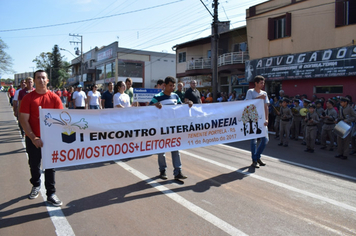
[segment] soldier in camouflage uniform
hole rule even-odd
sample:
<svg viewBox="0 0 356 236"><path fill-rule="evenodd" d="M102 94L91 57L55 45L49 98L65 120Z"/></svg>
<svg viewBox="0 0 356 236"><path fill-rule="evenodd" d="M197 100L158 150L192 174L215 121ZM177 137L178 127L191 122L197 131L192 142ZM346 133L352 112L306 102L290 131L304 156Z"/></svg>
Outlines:
<svg viewBox="0 0 356 236"><path fill-rule="evenodd" d="M323 119L322 121L321 119L317 125L317 136L316 140L317 138L316 144L319 145L321 144L321 135L323 123ZM319 119L321 117L324 111L323 107L321 106L323 105L321 100L317 100L316 102L315 100L315 106L316 104L315 112L319 115Z"/></svg>
<svg viewBox="0 0 356 236"><path fill-rule="evenodd" d="M302 114L301 128L303 133L303 140L302 145L306 145L305 135L306 133L306 123L305 121L306 113L304 117ZM311 102L311 101L307 99L303 99L303 106L304 108L308 108L308 106Z"/></svg>
<svg viewBox="0 0 356 236"><path fill-rule="evenodd" d="M307 148L303 151L313 153L314 151L315 143L317 132L317 125L319 122L319 116L316 112L315 110L316 106L313 104L309 104L308 106L309 112L307 115L305 119L306 129L306 134L305 136Z"/></svg>
<svg viewBox="0 0 356 236"><path fill-rule="evenodd" d="M286 105L289 103L289 99L285 98L284 97L282 104L282 106L280 110L281 117L280 126L280 143L277 145L281 146L288 147L289 136L290 132L290 122L292 117L292 113L290 108Z"/></svg>
<svg viewBox="0 0 356 236"><path fill-rule="evenodd" d="M298 140L299 135L300 133L300 129L302 117L300 113L301 106L300 108L299 103L299 99L295 99L294 102L294 108L292 108L292 113L293 115L291 129L292 139Z"/></svg>

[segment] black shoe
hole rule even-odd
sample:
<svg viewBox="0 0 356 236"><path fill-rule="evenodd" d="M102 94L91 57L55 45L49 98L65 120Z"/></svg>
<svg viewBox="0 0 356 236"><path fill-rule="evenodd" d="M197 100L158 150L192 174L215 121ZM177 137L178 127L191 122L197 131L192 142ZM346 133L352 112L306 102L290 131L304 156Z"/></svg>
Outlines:
<svg viewBox="0 0 356 236"><path fill-rule="evenodd" d="M323 146L319 149L326 149L326 146Z"/></svg>
<svg viewBox="0 0 356 236"><path fill-rule="evenodd" d="M305 145L306 145L306 142L304 141L300 144Z"/></svg>
<svg viewBox="0 0 356 236"><path fill-rule="evenodd" d="M283 146L283 143L279 143L278 146Z"/></svg>
<svg viewBox="0 0 356 236"><path fill-rule="evenodd" d="M335 149L331 148L330 147L329 151L333 151Z"/></svg>
<svg viewBox="0 0 356 236"><path fill-rule="evenodd" d="M257 161L260 166L265 166L266 164L264 162L263 163L261 159L258 159Z"/></svg>
<svg viewBox="0 0 356 236"><path fill-rule="evenodd" d="M259 168L257 161L253 161L251 165L251 166L255 168Z"/></svg>
<svg viewBox="0 0 356 236"><path fill-rule="evenodd" d="M288 144L284 144L283 147L288 147Z"/></svg>
<svg viewBox="0 0 356 236"><path fill-rule="evenodd" d="M343 157L343 155L336 155L335 158L339 158Z"/></svg>
<svg viewBox="0 0 356 236"><path fill-rule="evenodd" d="M29 199L34 199L38 197L40 191L40 187L39 186L37 187L32 187L30 194L28 196Z"/></svg>
<svg viewBox="0 0 356 236"><path fill-rule="evenodd" d="M180 172L175 176L175 178L176 180L181 179L185 179L188 177L184 175Z"/></svg>
<svg viewBox="0 0 356 236"><path fill-rule="evenodd" d="M54 194L50 195L52 196L47 197L47 202L53 205L54 206L60 206L62 205L62 201L60 201L58 197Z"/></svg>
<svg viewBox="0 0 356 236"><path fill-rule="evenodd" d="M347 159L347 156L341 156L340 159L345 160Z"/></svg>
<svg viewBox="0 0 356 236"><path fill-rule="evenodd" d="M167 178L166 171L160 171L159 179L160 178L164 180L168 179Z"/></svg>
<svg viewBox="0 0 356 236"><path fill-rule="evenodd" d="M307 148L307 149L304 150L304 152L309 152L311 150Z"/></svg>

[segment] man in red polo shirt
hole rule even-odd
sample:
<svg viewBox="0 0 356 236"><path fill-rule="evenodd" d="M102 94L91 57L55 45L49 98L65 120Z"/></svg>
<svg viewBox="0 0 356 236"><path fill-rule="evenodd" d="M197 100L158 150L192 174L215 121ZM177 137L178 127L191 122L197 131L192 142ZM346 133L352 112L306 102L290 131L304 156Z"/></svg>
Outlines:
<svg viewBox="0 0 356 236"><path fill-rule="evenodd" d="M9 102L11 106L13 105L12 101L14 97L16 91L14 87L13 89L13 85L10 85L10 89L9 87L8 92Z"/></svg>
<svg viewBox="0 0 356 236"><path fill-rule="evenodd" d="M31 199L37 198L39 194L41 182L40 178L41 174L41 147L43 147L43 141L40 136L39 106L50 109L63 109L62 102L58 96L47 89L47 85L49 81L46 72L42 70L38 70L34 74L35 91L28 93L21 103L20 108L20 122L26 134L26 152L28 153L31 176L30 182L33 186L31 192L28 197ZM61 206L62 203L55 194L55 173L54 169L45 169L45 183L47 199L47 202L55 206Z"/></svg>

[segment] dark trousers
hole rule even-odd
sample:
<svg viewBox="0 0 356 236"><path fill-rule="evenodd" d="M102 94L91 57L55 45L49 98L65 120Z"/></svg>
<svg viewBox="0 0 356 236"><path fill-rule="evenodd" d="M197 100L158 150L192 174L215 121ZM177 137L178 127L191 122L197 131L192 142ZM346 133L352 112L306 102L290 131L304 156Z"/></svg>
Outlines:
<svg viewBox="0 0 356 236"><path fill-rule="evenodd" d="M30 169L31 177L30 181L33 186L38 188L41 184L41 158L42 160L41 153L41 148L36 148L36 146L32 143L31 139L26 136L26 151L28 154L28 161ZM55 193L56 189L55 188L55 170L53 169L46 169L45 172L45 187L47 191L45 195L49 196Z"/></svg>

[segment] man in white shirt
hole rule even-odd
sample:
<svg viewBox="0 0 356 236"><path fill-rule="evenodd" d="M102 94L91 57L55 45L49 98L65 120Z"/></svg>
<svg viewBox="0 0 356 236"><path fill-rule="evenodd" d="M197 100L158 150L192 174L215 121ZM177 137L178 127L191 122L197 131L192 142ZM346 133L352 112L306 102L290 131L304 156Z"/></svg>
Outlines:
<svg viewBox="0 0 356 236"><path fill-rule="evenodd" d="M265 79L264 77L259 75L254 78L254 82L255 86L254 88L247 91L245 100L258 99L262 99L264 102L265 119L264 126L268 126L268 122L269 112L268 108L269 104L270 103L266 92L262 90L265 84ZM265 163L261 161L261 155L268 141L267 137L262 137L259 145L257 148L257 139L252 139L251 141L252 167L259 168L259 166L263 166L267 165Z"/></svg>
<svg viewBox="0 0 356 236"><path fill-rule="evenodd" d="M86 94L82 90L82 85L79 84L77 87L77 91L75 93L74 91L73 97L74 109L84 109L86 108L87 98Z"/></svg>

